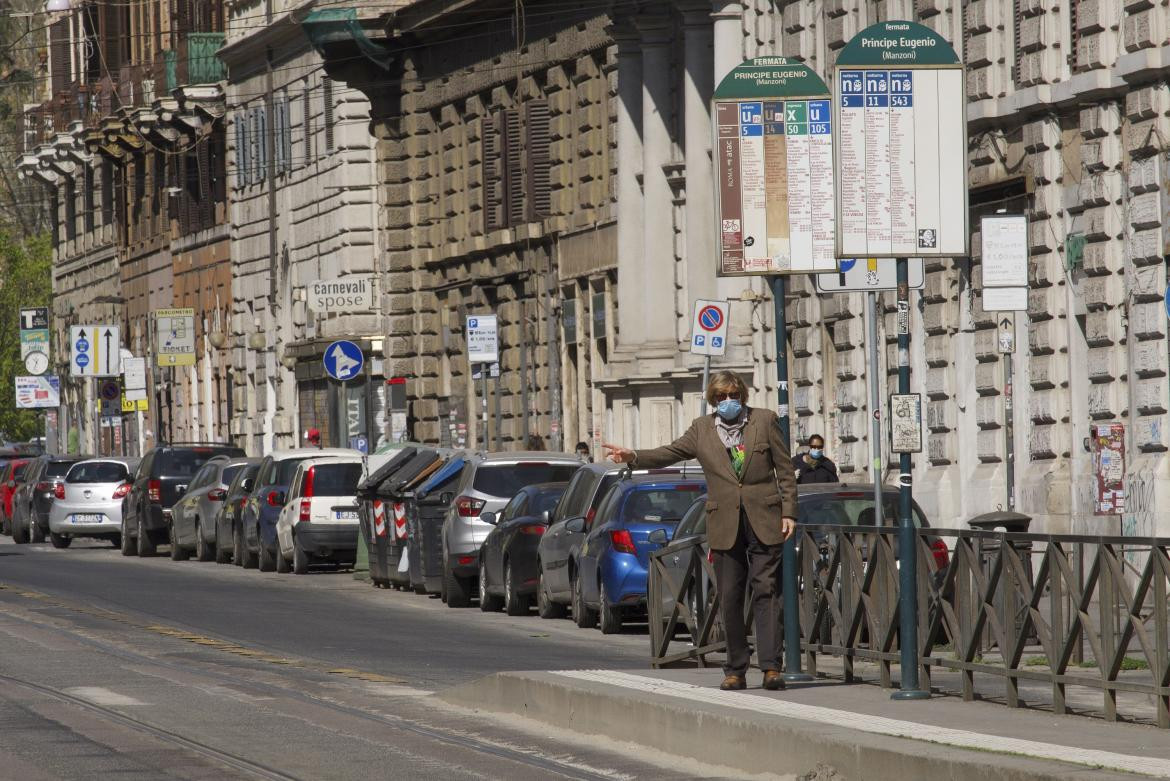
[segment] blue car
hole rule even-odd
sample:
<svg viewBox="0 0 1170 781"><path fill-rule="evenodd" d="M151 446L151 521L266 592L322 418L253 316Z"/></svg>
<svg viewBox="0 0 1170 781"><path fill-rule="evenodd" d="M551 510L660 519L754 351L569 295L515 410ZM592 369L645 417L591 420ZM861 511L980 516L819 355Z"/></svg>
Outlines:
<svg viewBox="0 0 1170 781"><path fill-rule="evenodd" d="M697 497L706 491L705 481L700 478L677 475L645 475L627 477L614 484L601 502L592 526L582 542L572 606L575 622L582 627L593 627L599 622L602 633L611 634L621 631L623 620L646 613L649 555L670 540L681 518Z"/></svg>

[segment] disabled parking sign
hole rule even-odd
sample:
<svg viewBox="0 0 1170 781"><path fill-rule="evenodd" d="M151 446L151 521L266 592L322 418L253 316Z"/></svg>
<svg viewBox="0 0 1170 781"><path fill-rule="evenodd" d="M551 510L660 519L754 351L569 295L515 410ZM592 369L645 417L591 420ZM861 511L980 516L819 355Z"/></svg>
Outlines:
<svg viewBox="0 0 1170 781"><path fill-rule="evenodd" d="M729 307L726 301L705 300L699 299L695 303L690 350L691 354L710 356L721 356L725 354Z"/></svg>

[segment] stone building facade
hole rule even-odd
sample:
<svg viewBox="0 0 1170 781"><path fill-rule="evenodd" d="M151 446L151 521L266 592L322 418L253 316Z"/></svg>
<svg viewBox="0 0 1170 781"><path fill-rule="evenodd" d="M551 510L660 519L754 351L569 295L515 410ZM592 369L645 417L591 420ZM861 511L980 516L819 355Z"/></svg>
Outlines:
<svg viewBox="0 0 1170 781"><path fill-rule="evenodd" d="M375 246L378 216L373 140L368 129L369 102L360 92L333 81L321 68L321 59L301 25L309 19L314 3L274 2L267 17L265 3L244 1L230 4L226 44L219 54L228 67L228 161L231 203L231 249L234 296L230 321L234 375L232 438L253 452L297 445L310 427L319 429L326 444L347 445L338 416L340 385L327 379L322 362L323 349L338 337L355 340L370 358L364 379L348 383L346 406L352 436L368 436L371 452L386 435L382 349L384 329L379 295L370 311L313 312L307 306L306 289L312 282L356 274L379 276L382 260Z"/></svg>

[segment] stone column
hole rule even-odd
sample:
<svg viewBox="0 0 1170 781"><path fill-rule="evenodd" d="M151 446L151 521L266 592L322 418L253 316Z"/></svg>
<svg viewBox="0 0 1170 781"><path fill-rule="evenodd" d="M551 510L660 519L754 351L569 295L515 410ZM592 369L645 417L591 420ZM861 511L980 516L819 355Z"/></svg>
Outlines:
<svg viewBox="0 0 1170 781"><path fill-rule="evenodd" d="M687 293L691 303L697 298L712 298L716 292L715 270L717 261L714 196L714 170L711 155L713 133L710 112L710 101L713 90L713 44L712 25L707 5L683 8L685 59L684 95L686 190L685 218Z"/></svg>
<svg viewBox="0 0 1170 781"><path fill-rule="evenodd" d="M623 348L644 341L645 306L644 302L645 278L642 256L643 208L639 172L642 162L642 85L643 67L640 40L630 19L618 19L610 29L618 51L618 94L616 139L618 160L617 171L617 217L618 305L619 347Z"/></svg>
<svg viewBox="0 0 1170 781"><path fill-rule="evenodd" d="M668 124L671 113L671 61L672 29L669 16L655 13L641 15L636 22L641 36L643 75L642 114L642 164L644 204L643 257L645 285L642 307L645 317L644 333L646 342L671 351L676 349L674 245L673 196L664 167L671 161L672 143Z"/></svg>
<svg viewBox="0 0 1170 781"><path fill-rule="evenodd" d="M743 61L743 33L742 24L743 8L740 0L713 0L711 18L713 22L714 48L714 83L718 84L731 70Z"/></svg>

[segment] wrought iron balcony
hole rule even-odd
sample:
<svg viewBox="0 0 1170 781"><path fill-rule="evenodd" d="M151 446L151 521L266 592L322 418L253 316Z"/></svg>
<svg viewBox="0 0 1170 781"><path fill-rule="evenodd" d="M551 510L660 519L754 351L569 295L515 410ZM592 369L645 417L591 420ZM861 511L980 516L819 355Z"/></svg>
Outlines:
<svg viewBox="0 0 1170 781"><path fill-rule="evenodd" d="M226 78L225 66L215 53L223 46L225 35L221 32L193 32L178 36L173 48L161 51L156 58L154 72L156 96L170 95L178 86L216 83Z"/></svg>

